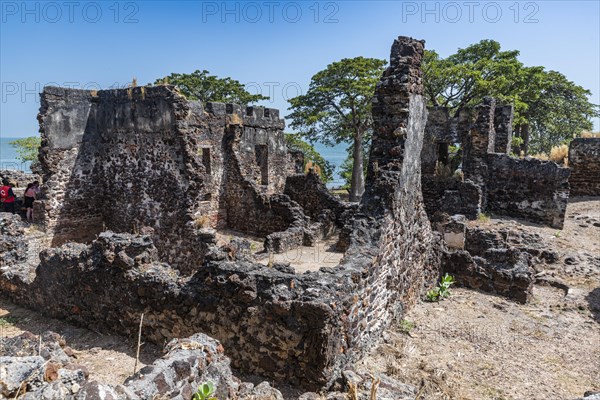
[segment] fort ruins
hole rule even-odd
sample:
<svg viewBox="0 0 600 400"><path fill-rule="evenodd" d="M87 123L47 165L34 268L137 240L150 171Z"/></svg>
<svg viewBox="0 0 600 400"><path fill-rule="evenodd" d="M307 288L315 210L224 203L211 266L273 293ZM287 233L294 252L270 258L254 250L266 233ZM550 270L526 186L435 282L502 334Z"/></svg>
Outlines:
<svg viewBox="0 0 600 400"><path fill-rule="evenodd" d="M448 271L460 284L526 303L531 298L535 260L552 260L553 254L536 247L534 238L469 226L469 221L487 213L558 228L563 226L569 194L600 196L600 139L574 139L569 152L570 169L549 161L511 157L513 107L488 98L481 104L451 115L447 109L425 107L421 67L425 42L399 36L392 45L390 63L377 86L373 102L374 129L364 196L359 204L345 202L332 195L314 172L304 173L303 154L286 150L283 121L277 109L188 101L171 85L94 91L47 87L42 91L39 119L42 142L39 157L43 174L43 196L33 210L45 234L29 238L19 217L0 213L0 294L15 303L81 325L130 337L135 336L143 313L143 339L159 345L193 336L214 354L221 354L216 338L235 369L315 391L336 386L343 370L380 340L381 334ZM157 385L160 365L152 367L121 388L83 381L79 399L101 390L129 399L159 394L185 399L191 387L207 377L196 374ZM273 256L329 240L341 261L333 268L318 264L301 274L291 262L273 261ZM451 147L459 145L462 153L462 174L457 174ZM264 247L257 252L246 238L260 238ZM219 362L221 355L205 362Z"/></svg>

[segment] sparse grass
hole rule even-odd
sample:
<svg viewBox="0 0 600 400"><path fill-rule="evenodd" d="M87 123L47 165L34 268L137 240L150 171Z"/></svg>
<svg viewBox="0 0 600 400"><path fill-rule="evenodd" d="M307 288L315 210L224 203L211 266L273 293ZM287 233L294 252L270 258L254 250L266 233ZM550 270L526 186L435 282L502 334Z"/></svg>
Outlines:
<svg viewBox="0 0 600 400"><path fill-rule="evenodd" d="M483 213L479 213L477 219L481 222L489 222L490 218L491 217L487 214Z"/></svg>
<svg viewBox="0 0 600 400"><path fill-rule="evenodd" d="M600 138L600 132L593 132L585 131L580 134L580 137L585 138Z"/></svg>
<svg viewBox="0 0 600 400"><path fill-rule="evenodd" d="M415 325L413 322L403 319L400 322L399 327L400 331L406 334L408 334L414 329Z"/></svg>
<svg viewBox="0 0 600 400"><path fill-rule="evenodd" d="M319 176L322 176L322 172L320 166L313 162L309 160L306 164L304 168L304 172L307 173L312 170L313 172Z"/></svg>
<svg viewBox="0 0 600 400"><path fill-rule="evenodd" d="M211 221L209 216L199 216L194 219L194 225L198 228L206 228L210 227L211 224L210 223Z"/></svg>
<svg viewBox="0 0 600 400"><path fill-rule="evenodd" d="M565 144L561 144L563 145L556 146L551 149L549 159L557 163L558 164L563 164L566 166L568 163L568 153L569 147Z"/></svg>
<svg viewBox="0 0 600 400"><path fill-rule="evenodd" d="M547 154L543 153L539 153L531 155L532 158L538 159L543 161L547 161L549 160L549 156Z"/></svg>
<svg viewBox="0 0 600 400"><path fill-rule="evenodd" d="M16 317L9 315L5 316L0 317L0 327L6 327L11 326L19 322L19 319Z"/></svg>
<svg viewBox="0 0 600 400"><path fill-rule="evenodd" d="M545 153L539 153L531 155L531 157L544 161L550 160L560 165L568 166L568 145L563 144L561 145L552 147L549 155Z"/></svg>

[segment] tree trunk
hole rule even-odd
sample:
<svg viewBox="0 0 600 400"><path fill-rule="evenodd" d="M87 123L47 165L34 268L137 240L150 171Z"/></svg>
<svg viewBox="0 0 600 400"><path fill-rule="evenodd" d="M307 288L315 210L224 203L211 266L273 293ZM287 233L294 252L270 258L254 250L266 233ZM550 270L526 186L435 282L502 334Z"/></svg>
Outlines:
<svg viewBox="0 0 600 400"><path fill-rule="evenodd" d="M521 126L521 138L522 136L524 142L523 144L523 148L524 154L526 157L529 153L529 144L530 140L529 135L529 125L525 124Z"/></svg>
<svg viewBox="0 0 600 400"><path fill-rule="evenodd" d="M512 149L510 150L518 156L520 156L522 152L523 155L528 155L529 145L529 125L527 124L516 125L513 134L513 135L522 139L523 143L517 148Z"/></svg>
<svg viewBox="0 0 600 400"><path fill-rule="evenodd" d="M364 192L364 168L363 151L362 134L354 136L353 151L353 164L349 200L353 202L359 202Z"/></svg>

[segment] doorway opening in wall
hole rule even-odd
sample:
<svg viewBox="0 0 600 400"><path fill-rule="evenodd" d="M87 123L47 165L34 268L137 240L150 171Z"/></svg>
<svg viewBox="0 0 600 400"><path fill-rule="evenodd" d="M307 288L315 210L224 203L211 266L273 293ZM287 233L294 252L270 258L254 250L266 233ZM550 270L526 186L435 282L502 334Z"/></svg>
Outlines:
<svg viewBox="0 0 600 400"><path fill-rule="evenodd" d="M435 170L435 175L441 177L448 178L454 176L460 172L462 160L462 150L459 144L452 144L444 142L439 142L437 145L437 158Z"/></svg>
<svg viewBox="0 0 600 400"><path fill-rule="evenodd" d="M268 185L268 146L264 144L260 144L255 146L256 163L258 166L260 171L261 185Z"/></svg>
<svg viewBox="0 0 600 400"><path fill-rule="evenodd" d="M211 154L210 148L203 148L201 149L202 163L205 168L207 174L211 174Z"/></svg>

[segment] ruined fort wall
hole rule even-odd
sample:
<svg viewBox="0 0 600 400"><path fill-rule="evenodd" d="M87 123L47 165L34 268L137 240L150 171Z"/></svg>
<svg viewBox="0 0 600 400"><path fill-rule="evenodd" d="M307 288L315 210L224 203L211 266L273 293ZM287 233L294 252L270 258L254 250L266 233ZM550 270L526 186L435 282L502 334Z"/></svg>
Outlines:
<svg viewBox="0 0 600 400"><path fill-rule="evenodd" d="M156 250L149 236L105 232L89 245L73 243L44 251L39 266L33 270L15 265L11 272L0 272L0 291L16 303L40 310L47 314L99 330L129 336L137 332L141 314L144 313L143 338L157 344L176 338L202 332L221 340L232 360L233 366L246 372L263 375L279 381L316 389L328 382L347 350L344 332L344 304L341 298L350 296L354 284L349 273L333 270L297 275L285 265L275 265L271 268L243 259L228 260L215 248L212 257L194 276L182 280L178 271L159 261ZM0 243L7 239L2 235Z"/></svg>
<svg viewBox="0 0 600 400"><path fill-rule="evenodd" d="M512 133L513 106L499 105L491 98L485 98L481 105L460 109L455 117L445 117L443 108L434 108L432 117L428 118L424 146L421 157L424 166L422 181L425 204L429 216L432 220L436 212L465 215L470 219L476 219L479 213L489 213L508 216L558 228L562 227L568 199L569 188L567 182L568 170L552 162L542 162L532 158L520 159L509 156ZM438 160L435 146L445 142L450 138L456 138L462 145L462 177L451 174L457 165L449 165L450 169L441 174L431 168Z"/></svg>
<svg viewBox="0 0 600 400"><path fill-rule="evenodd" d="M206 227L231 228L262 236L283 230L306 219L299 208L289 204L290 200L273 196L283 191L287 174L290 170L283 130L284 124L277 110L209 102L205 106L197 101L188 101L169 85L94 92L59 88L46 88L42 96L42 106L39 117L43 141L40 158L45 171L44 199L37 205L47 230L53 237L53 246L69 241L88 242L105 229L121 232L135 232L150 228L162 259L186 271L200 265L207 248L197 229Z"/></svg>
<svg viewBox="0 0 600 400"><path fill-rule="evenodd" d="M45 221L47 229L53 234L53 245L59 245L67 241L87 242L106 228L121 232L132 232L144 228L151 228L163 260L188 268L190 259L202 259L204 249L202 242L196 235L193 219L199 210L206 173L198 153L198 142L194 130L201 129L200 110L192 111L200 105L189 103L169 87L160 86L149 88L140 87L126 90L86 91L47 87L42 96L40 116L43 144L40 157L46 172L43 205L46 209Z"/></svg>
<svg viewBox="0 0 600 400"><path fill-rule="evenodd" d="M90 240L103 229L103 205L97 177L101 170L101 164L95 161L94 144L98 142L99 138L86 133L88 126L88 118L95 108L92 93L88 91L48 87L42 95L40 111L38 118L40 123L41 145L39 158L44 172L44 198L36 203L36 214L44 225L52 233L54 245L71 240L80 241Z"/></svg>
<svg viewBox="0 0 600 400"><path fill-rule="evenodd" d="M494 151L495 153L510 154L512 150L511 145L513 129L513 125L514 109L513 105L497 105L495 110L494 119L494 129L496 134L495 138Z"/></svg>
<svg viewBox="0 0 600 400"><path fill-rule="evenodd" d="M404 311L413 304L427 286L437 280L440 264L439 239L432 231L424 209L421 191L421 155L427 111L422 93L422 73L420 69L423 55L424 42L405 37L398 37L392 46L390 63L377 86L373 106L374 132L365 191L354 225L349 248L342 262L341 267L353 267L356 275L364 277L358 280L354 298L348 317L350 347L355 354L360 354L360 349L370 347L393 319L401 317Z"/></svg>
<svg viewBox="0 0 600 400"><path fill-rule="evenodd" d="M568 161L571 173L569 180L572 196L600 196L600 138L577 138L570 142Z"/></svg>
<svg viewBox="0 0 600 400"><path fill-rule="evenodd" d="M486 185L487 193L487 210L493 214L525 219L529 221L561 229L563 226L569 194L569 170L559 166L551 161L543 161L531 158L521 159L514 158L504 154L498 154L490 153L488 157L488 165L490 177Z"/></svg>
<svg viewBox="0 0 600 400"><path fill-rule="evenodd" d="M232 108L227 110L228 124L225 129L224 149L227 186L223 190L223 198L227 211L227 226L240 231L265 236L275 232L283 231L294 225L304 224L305 217L300 208L285 196L280 196L285 186L288 156L283 133L284 124L276 110L259 107L248 107L243 115L239 109Z"/></svg>

